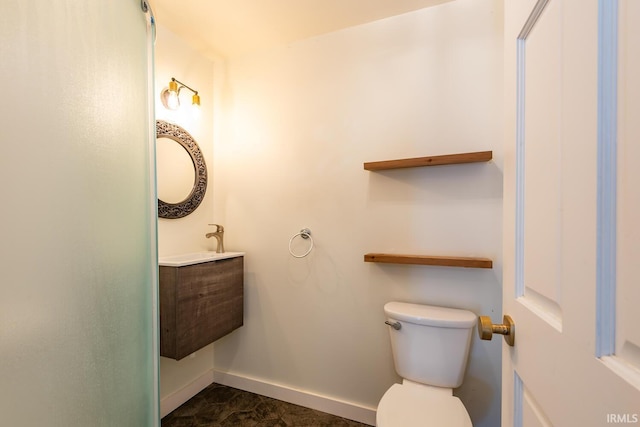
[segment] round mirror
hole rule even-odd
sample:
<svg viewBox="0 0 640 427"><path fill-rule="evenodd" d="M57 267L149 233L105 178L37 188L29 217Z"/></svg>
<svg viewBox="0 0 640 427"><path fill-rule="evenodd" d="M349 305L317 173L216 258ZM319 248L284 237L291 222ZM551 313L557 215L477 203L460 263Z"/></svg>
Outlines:
<svg viewBox="0 0 640 427"><path fill-rule="evenodd" d="M180 126L159 120L156 120L157 153L158 209L158 217L172 219L184 217L194 211L203 200L207 183L207 171L204 158L197 144L191 135Z"/></svg>
<svg viewBox="0 0 640 427"><path fill-rule="evenodd" d="M157 138L156 149L157 179L157 186L158 198L168 203L176 204L186 199L190 194L195 182L195 168L191 157L182 145L172 139L166 138Z"/></svg>

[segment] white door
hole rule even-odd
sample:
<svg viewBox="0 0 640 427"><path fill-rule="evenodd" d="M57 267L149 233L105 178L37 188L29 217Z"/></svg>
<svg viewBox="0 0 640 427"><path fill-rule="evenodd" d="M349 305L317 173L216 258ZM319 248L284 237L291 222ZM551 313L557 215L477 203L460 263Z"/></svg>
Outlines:
<svg viewBox="0 0 640 427"><path fill-rule="evenodd" d="M505 0L505 87L506 123L504 218L504 291L503 312L512 316L516 326L515 347L503 344L503 426L572 426L640 425L640 29L640 0Z"/></svg>

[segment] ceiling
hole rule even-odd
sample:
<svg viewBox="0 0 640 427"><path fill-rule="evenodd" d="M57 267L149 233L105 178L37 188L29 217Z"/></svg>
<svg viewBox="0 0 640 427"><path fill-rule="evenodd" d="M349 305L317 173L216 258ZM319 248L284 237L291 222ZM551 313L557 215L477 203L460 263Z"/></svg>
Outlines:
<svg viewBox="0 0 640 427"><path fill-rule="evenodd" d="M452 0L150 0L158 24L179 35L196 48L211 56L232 56L299 40L443 3Z"/></svg>

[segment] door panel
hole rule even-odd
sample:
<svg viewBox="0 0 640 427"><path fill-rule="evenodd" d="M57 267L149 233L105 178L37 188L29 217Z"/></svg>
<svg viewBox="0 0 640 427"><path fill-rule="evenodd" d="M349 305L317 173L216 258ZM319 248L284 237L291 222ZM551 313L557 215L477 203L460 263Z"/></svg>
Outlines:
<svg viewBox="0 0 640 427"><path fill-rule="evenodd" d="M640 3L636 1L621 1L619 14L620 36L618 110L618 178L617 183L618 191L617 208L617 301L616 340L615 353L626 363L640 370L640 331L636 314L640 300L640 287L637 282L640 275L640 228L640 192L638 188L640 181L640 169L637 164L640 159L640 146L638 138L640 133L640 50L636 47L640 41L640 29L632 17L640 16Z"/></svg>
<svg viewBox="0 0 640 427"><path fill-rule="evenodd" d="M524 258L518 262L523 268L522 283L518 283L520 301L538 313L556 329L561 330L562 322L560 275L562 263L562 210L561 199L563 187L557 183L562 182L563 155L560 123L562 102L561 59L562 54L560 8L559 3L550 3L532 24L531 28L520 36L518 46L522 60L518 72L523 94L521 101L522 114L518 129L523 138L520 142L520 156L523 162L520 190L523 196L517 209L524 211L523 230L519 233L517 243Z"/></svg>
<svg viewBox="0 0 640 427"><path fill-rule="evenodd" d="M552 425L545 414L544 410L531 394L526 387L523 391L522 414L522 425L529 427L552 427Z"/></svg>
<svg viewBox="0 0 640 427"><path fill-rule="evenodd" d="M638 291L640 234L636 219L640 217L640 198L636 183L640 182L638 141L640 137L637 80L639 39L637 24L640 17L638 2L624 1L602 0L511 0L505 3L505 83L507 122L505 155L504 276L503 311L514 319L517 331L514 348L503 344L503 426L601 426L616 420L638 421L640 414L640 365ZM612 35L603 39L608 27Z"/></svg>

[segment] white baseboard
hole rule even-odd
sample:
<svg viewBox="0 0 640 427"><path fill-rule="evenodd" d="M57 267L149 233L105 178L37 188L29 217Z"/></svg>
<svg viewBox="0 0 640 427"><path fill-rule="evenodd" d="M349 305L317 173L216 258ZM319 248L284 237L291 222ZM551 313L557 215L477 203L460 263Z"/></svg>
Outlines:
<svg viewBox="0 0 640 427"><path fill-rule="evenodd" d="M161 400L160 405L161 418L164 417L179 407L208 386L214 382L214 373L212 369L210 369L190 383L181 389L169 395Z"/></svg>
<svg viewBox="0 0 640 427"><path fill-rule="evenodd" d="M214 382L291 403L317 410L373 426L375 425L376 412L376 408L364 406L350 402L282 385L267 382L263 380L247 377L220 371L214 370L213 375Z"/></svg>

